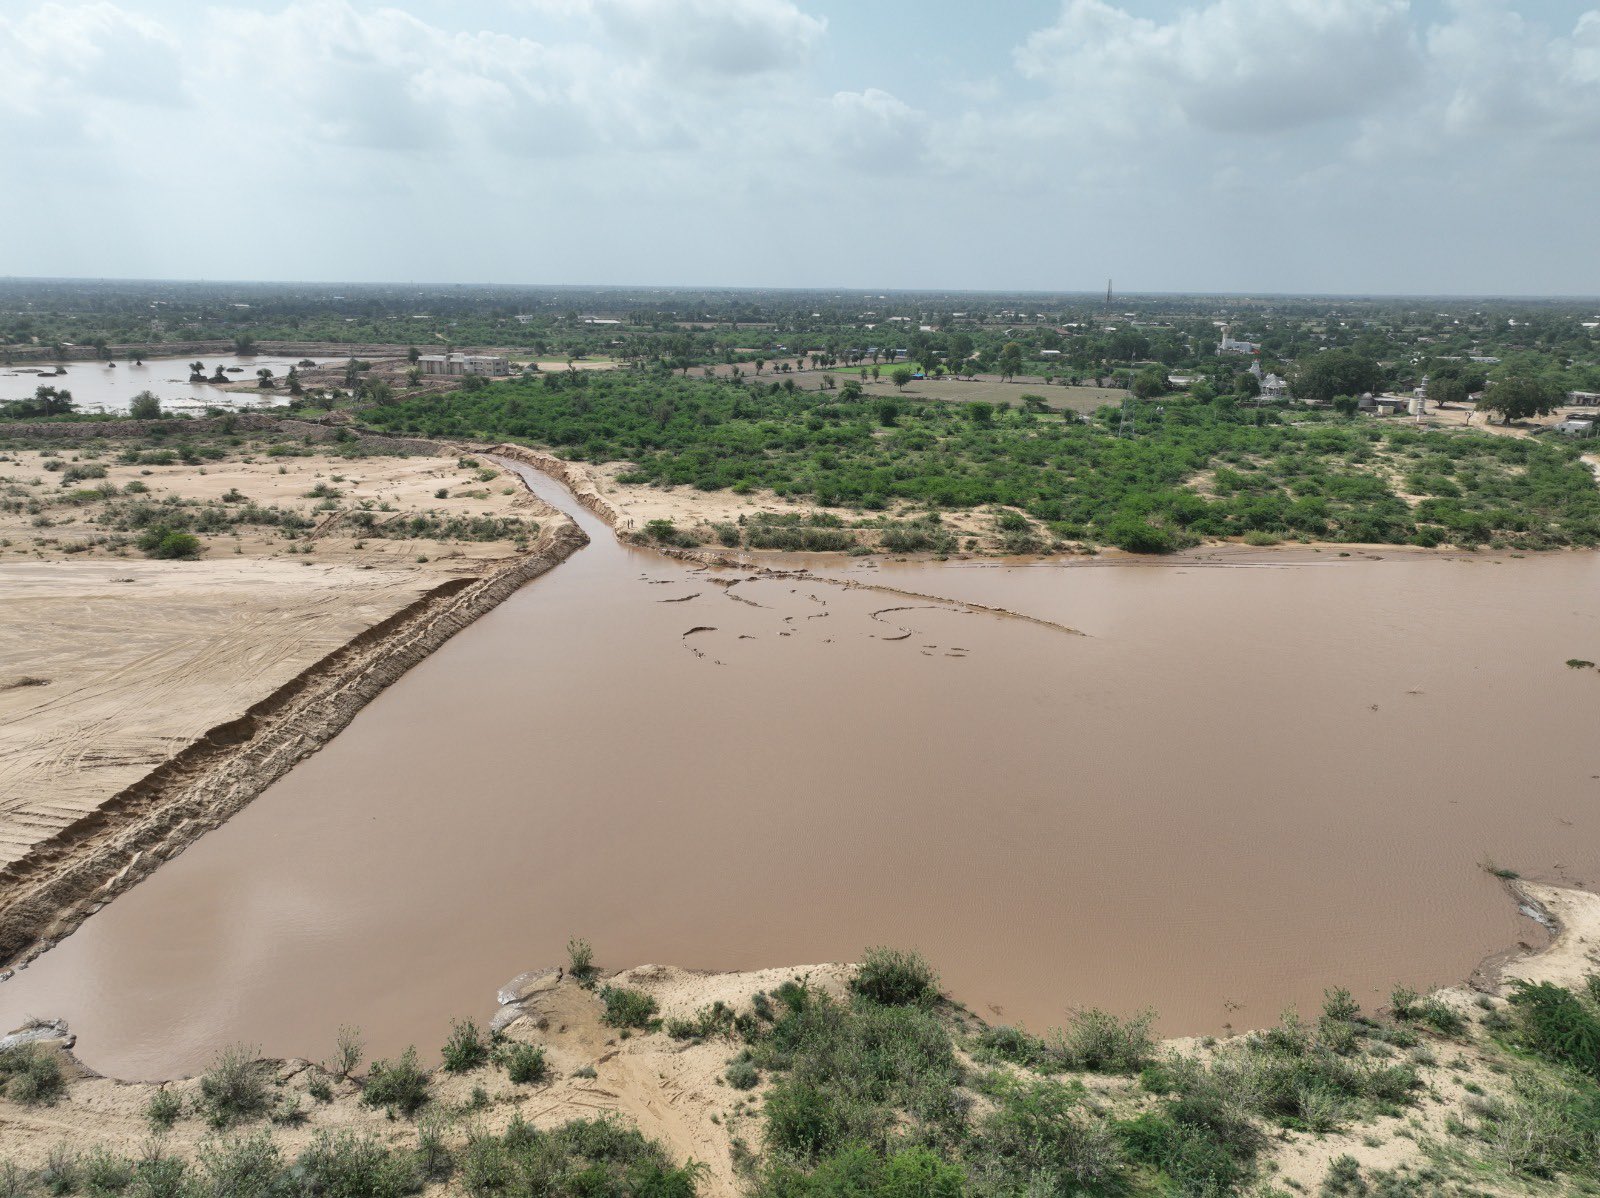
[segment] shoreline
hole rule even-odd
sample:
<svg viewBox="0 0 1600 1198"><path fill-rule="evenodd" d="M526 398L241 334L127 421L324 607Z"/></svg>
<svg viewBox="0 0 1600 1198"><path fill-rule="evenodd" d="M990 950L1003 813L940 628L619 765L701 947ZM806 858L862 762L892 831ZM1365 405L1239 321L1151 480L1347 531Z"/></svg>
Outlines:
<svg viewBox="0 0 1600 1198"><path fill-rule="evenodd" d="M588 536L562 514L541 532L528 552L500 562L475 577L445 579L402 608L354 636L248 707L241 716L219 724L0 871L0 981L70 934L84 919L247 805L296 764L329 743L367 703L453 636L528 582L548 572L588 542Z"/></svg>
<svg viewBox="0 0 1600 1198"><path fill-rule="evenodd" d="M707 1198L733 1198L742 1193L739 1144L758 1108L723 1081L723 1067L735 1044L713 1037L685 1042L656 1027L632 1035L604 1025L602 999L559 966L520 973L497 991L498 1013L484 1025L509 1044L537 1044L553 1069L535 1086L502 1085L499 1076L431 1070L432 1097L446 1110L481 1111L464 1129L468 1137L526 1121L543 1129L581 1118L616 1117L662 1145L676 1162L701 1161ZM1506 895L1552 928L1550 943L1493 954L1467 981L1433 990L1433 998L1459 1013L1473 1033L1465 1039L1441 1039L1437 1047L1456 1046L1457 1060L1441 1065L1428 1055L1419 1061L1438 1093L1420 1117L1400 1113L1332 1132L1281 1133L1263 1154L1266 1175L1315 1185L1336 1155L1348 1154L1374 1169L1427 1161L1428 1142L1449 1116L1449 1104L1505 1085L1479 1024L1519 979L1581 986L1600 956L1600 894L1519 880L1506 880ZM26 1160L46 1161L65 1135L131 1150L147 1141L146 1118L153 1096L162 1092L198 1109L202 1083L196 1076L155 1083L121 1080L97 1073L78 1060L71 1030L62 1023L39 1019L0 1041L59 1055L67 1079L61 1102L50 1108L7 1107L8 1149ZM298 1122L275 1121L274 1135L292 1151L332 1132L369 1136L393 1150L404 1150L413 1133L405 1122L363 1103L361 1077L300 1057L258 1059L255 1066L285 1102L304 1113ZM690 1019L716 1002L735 1009L790 979L804 979L813 990L848 999L853 966L832 963L723 972L647 964L600 975L596 980L650 994L663 1019ZM1204 1059L1261 1030L1241 1028L1219 1044L1205 1037L1169 1037L1152 1045L1157 1060L1175 1054ZM199 1119L162 1133L164 1149L185 1156L203 1153L211 1139ZM965 1037L994 1024L948 996L944 1002L951 1025ZM1103 1101L1141 1101L1113 1077L1090 1073L1079 1078ZM307 1111L300 1100L320 1086L324 1095Z"/></svg>

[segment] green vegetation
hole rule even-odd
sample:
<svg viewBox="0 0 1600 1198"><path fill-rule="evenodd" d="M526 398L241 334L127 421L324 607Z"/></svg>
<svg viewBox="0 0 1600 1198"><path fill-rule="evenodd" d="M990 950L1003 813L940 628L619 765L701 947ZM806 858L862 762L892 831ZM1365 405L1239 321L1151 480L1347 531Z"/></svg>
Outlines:
<svg viewBox="0 0 1600 1198"><path fill-rule="evenodd" d="M696 1166L675 1167L662 1149L635 1130L609 1119L575 1121L547 1132L536 1129L517 1117L502 1135L478 1134L470 1140L459 1161L459 1182L472 1198L638 1198L693 1198L700 1169Z"/></svg>
<svg viewBox="0 0 1600 1198"><path fill-rule="evenodd" d="M523 1043L514 1043L507 1046L500 1054L500 1059L506 1070L509 1080L516 1085L536 1084L547 1079L550 1072L544 1049L540 1046Z"/></svg>
<svg viewBox="0 0 1600 1198"><path fill-rule="evenodd" d="M594 956L592 946L587 939L574 937L569 939L567 946L569 962L568 970L582 985L591 986L598 972L594 964Z"/></svg>
<svg viewBox="0 0 1600 1198"><path fill-rule="evenodd" d="M490 1047L477 1025L472 1019L452 1021L450 1035L441 1052L443 1066L446 1072L455 1073L469 1072L488 1063L490 1056Z"/></svg>
<svg viewBox="0 0 1600 1198"><path fill-rule="evenodd" d="M580 460L630 462L621 482L743 491L762 487L785 497L870 512L900 501L936 511L998 504L1027 513L1057 539L1099 541L1137 552L1163 552L1207 538L1265 535L1361 542L1546 547L1600 544L1600 492L1577 447L1545 441L1355 422L1334 413L1280 405L1249 408L1187 398L1135 403L1136 436L1119 436L1120 412L1106 408L1092 421L1019 410L995 411L982 421L949 404L904 402L889 428L871 405L816 392L634 373L597 375L579 373L496 384L481 391L408 401L367 413L373 426L394 433L519 439ZM751 545L846 547L851 534L807 522L767 521L745 530Z"/></svg>
<svg viewBox="0 0 1600 1198"><path fill-rule="evenodd" d="M622 987L605 986L600 989L599 993L605 1007L603 1022L610 1026L622 1029L645 1029L650 1027L655 1018L658 1008L655 999L643 991Z"/></svg>
<svg viewBox="0 0 1600 1198"><path fill-rule="evenodd" d="M939 999L938 975L920 954L883 947L874 947L866 950L851 986L854 992L876 1003L888 1006L905 1006L930 1007Z"/></svg>
<svg viewBox="0 0 1600 1198"><path fill-rule="evenodd" d="M413 1115L427 1103L432 1095L429 1078L419 1065L415 1048L409 1046L395 1061L375 1061L362 1088L362 1099L369 1105L379 1107L407 1116Z"/></svg>
<svg viewBox="0 0 1600 1198"><path fill-rule="evenodd" d="M270 1108L271 1098L264 1066L256 1059L258 1051L254 1047L234 1046L220 1052L212 1067L201 1078L199 1107L211 1125L219 1129L264 1116Z"/></svg>
<svg viewBox="0 0 1600 1198"><path fill-rule="evenodd" d="M0 1090L9 1101L29 1106L54 1104L65 1090L65 1080L57 1055L48 1048L25 1043L0 1052Z"/></svg>

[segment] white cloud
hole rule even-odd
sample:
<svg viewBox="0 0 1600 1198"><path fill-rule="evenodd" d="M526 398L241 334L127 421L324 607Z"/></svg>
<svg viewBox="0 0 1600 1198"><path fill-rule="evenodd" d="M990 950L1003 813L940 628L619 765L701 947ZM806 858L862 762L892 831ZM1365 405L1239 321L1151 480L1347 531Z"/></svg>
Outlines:
<svg viewBox="0 0 1600 1198"><path fill-rule="evenodd" d="M105 104L174 105L185 102L177 40L155 22L127 12L108 2L74 5L47 3L19 17L0 16L0 106L8 140L21 142L34 135L42 142L72 141L104 129L106 122Z"/></svg>
<svg viewBox="0 0 1600 1198"><path fill-rule="evenodd" d="M1228 133L1277 133L1367 111L1404 86L1417 61L1406 0L1214 0L1163 23L1136 17L1101 0L1066 0L1057 22L1029 37L1016 54L1020 71L1063 90L1094 117L1178 118L1205 129Z"/></svg>
<svg viewBox="0 0 1600 1198"><path fill-rule="evenodd" d="M579 0L578 9L592 15L609 36L633 53L688 82L698 74L734 78L799 67L807 62L825 34L826 20L805 14L791 0Z"/></svg>

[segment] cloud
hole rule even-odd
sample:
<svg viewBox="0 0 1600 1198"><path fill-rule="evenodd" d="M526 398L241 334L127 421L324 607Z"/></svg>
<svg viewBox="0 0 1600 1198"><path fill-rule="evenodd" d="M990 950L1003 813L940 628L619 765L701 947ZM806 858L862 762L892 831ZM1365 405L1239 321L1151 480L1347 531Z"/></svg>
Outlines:
<svg viewBox="0 0 1600 1198"><path fill-rule="evenodd" d="M174 106L187 102L177 39L157 23L104 2L72 6L49 2L20 17L0 17L0 113L5 114L6 139L21 142L31 135L48 142L75 141L103 129L105 103Z"/></svg>
<svg viewBox="0 0 1600 1198"><path fill-rule="evenodd" d="M1066 0L1056 23L1031 35L1015 55L1020 72L1068 94L1086 117L1123 125L1129 121L1177 120L1215 132L1241 134L1279 133L1368 111L1405 86L1418 61L1406 0L1215 0L1163 23L1132 15L1101 0Z"/></svg>
<svg viewBox="0 0 1600 1198"><path fill-rule="evenodd" d="M826 20L805 14L791 0L586 0L583 7L596 18L604 30L630 51L681 76L701 71L724 77L739 77L795 68L807 62L825 34Z"/></svg>

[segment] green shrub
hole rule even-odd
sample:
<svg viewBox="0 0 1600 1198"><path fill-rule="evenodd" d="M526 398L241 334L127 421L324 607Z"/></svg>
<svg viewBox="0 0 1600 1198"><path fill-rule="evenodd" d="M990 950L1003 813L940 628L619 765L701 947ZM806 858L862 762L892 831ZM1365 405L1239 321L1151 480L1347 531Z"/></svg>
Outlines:
<svg viewBox="0 0 1600 1198"><path fill-rule="evenodd" d="M254 1047L232 1046L220 1052L211 1069L201 1076L199 1105L213 1127L224 1128L236 1123L264 1116L270 1108L271 1099L264 1065L255 1059L257 1051Z"/></svg>
<svg viewBox="0 0 1600 1198"><path fill-rule="evenodd" d="M1592 1077L1600 1077L1600 1018L1571 991L1548 982L1533 984L1517 980L1508 997L1517 1021L1517 1041L1523 1047L1548 1061L1576 1069Z"/></svg>
<svg viewBox="0 0 1600 1198"><path fill-rule="evenodd" d="M192 534L176 530L165 524L158 524L145 530L137 539L137 546L148 557L156 559L191 560L199 557L202 551L201 542Z"/></svg>
<svg viewBox="0 0 1600 1198"><path fill-rule="evenodd" d="M287 1198L292 1193L290 1180L279 1150L264 1130L252 1137L213 1142L200 1147L200 1163L209 1180L211 1193L229 1198Z"/></svg>
<svg viewBox="0 0 1600 1198"><path fill-rule="evenodd" d="M590 984L598 971L593 962L593 951L589 940L575 937L569 939L567 946L569 961L569 973L582 984Z"/></svg>
<svg viewBox="0 0 1600 1198"><path fill-rule="evenodd" d="M725 1074L725 1078L730 1086L739 1090L750 1090L760 1083L761 1076L760 1072L748 1055L743 1054L728 1064Z"/></svg>
<svg viewBox="0 0 1600 1198"><path fill-rule="evenodd" d="M428 1102L431 1096L428 1076L419 1066L415 1047L409 1047L394 1061L378 1061L374 1063L362 1088L362 1100L370 1106L380 1107L409 1116L413 1114Z"/></svg>
<svg viewBox="0 0 1600 1198"><path fill-rule="evenodd" d="M0 1053L0 1082L8 1099L23 1105L53 1105L66 1090L66 1081L57 1056L52 1050L30 1043L24 1043Z"/></svg>
<svg viewBox="0 0 1600 1198"><path fill-rule="evenodd" d="M475 1021L469 1020L452 1021L450 1036L441 1051L443 1067L447 1072L455 1073L469 1072L486 1064L489 1059L489 1047Z"/></svg>
<svg viewBox="0 0 1600 1198"><path fill-rule="evenodd" d="M932 1006L939 998L938 975L919 953L874 946L866 950L850 986L855 993L874 1002L890 1006Z"/></svg>
<svg viewBox="0 0 1600 1198"><path fill-rule="evenodd" d="M481 1132L471 1137L459 1160L458 1182L472 1198L547 1195L558 1198L694 1198L701 1166L674 1167L661 1147L612 1119L575 1121L548 1131L537 1130L517 1117L500 1137Z"/></svg>
<svg viewBox="0 0 1600 1198"><path fill-rule="evenodd" d="M348 1132L333 1133L323 1132L298 1158L296 1168L302 1193L329 1198L397 1198L418 1192L422 1187L418 1167L409 1154L391 1152L371 1137L359 1137Z"/></svg>
<svg viewBox="0 0 1600 1198"><path fill-rule="evenodd" d="M1140 1012L1124 1020L1098 1009L1072 1012L1069 1023L1050 1048L1064 1067L1099 1072L1132 1074L1137 1072L1151 1059L1155 1042L1150 1030L1154 1019L1153 1012Z"/></svg>
<svg viewBox="0 0 1600 1198"><path fill-rule="evenodd" d="M898 1128L931 1140L948 1140L960 1134L963 1104L955 1090L961 1074L949 1033L933 1012L917 1006L885 1006L868 1000L845 1005L797 986L778 994L786 1009L749 1049L754 1066L778 1075L764 1103L768 1146L799 1160L816 1160L854 1141L883 1149L891 1129Z"/></svg>
<svg viewBox="0 0 1600 1198"><path fill-rule="evenodd" d="M173 1091L163 1088L153 1094L146 1106L146 1118L152 1131L158 1134L171 1128L181 1115L183 1106L181 1098Z"/></svg>
<svg viewBox="0 0 1600 1198"><path fill-rule="evenodd" d="M996 1108L979 1123L967 1154L970 1170L981 1188L1002 1193L1076 1194L1111 1189L1127 1175L1127 1161L1121 1143L1107 1122L1084 1107L1081 1089L1046 1080L1020 1081L1008 1078L999 1083Z"/></svg>
<svg viewBox="0 0 1600 1198"><path fill-rule="evenodd" d="M726 1036L732 1033L735 1018L734 1011L719 999L712 1004L699 1009L692 1018L674 1018L666 1021L665 1030L670 1037L675 1039L699 1041L718 1035Z"/></svg>
<svg viewBox="0 0 1600 1198"><path fill-rule="evenodd" d="M658 1006L655 999L643 991L621 987L605 986L599 992L605 1008L601 1021L611 1027L648 1029L658 1010Z"/></svg>
<svg viewBox="0 0 1600 1198"><path fill-rule="evenodd" d="M1052 1070L1061 1068L1061 1063L1046 1041L1021 1029L1005 1026L985 1027L978 1035L973 1048L973 1058L986 1063L1006 1062L1036 1069Z"/></svg>
<svg viewBox="0 0 1600 1198"><path fill-rule="evenodd" d="M544 1047L520 1042L508 1045L502 1053L502 1061L506 1069L509 1080L515 1084L535 1084L543 1081L550 1075Z"/></svg>

